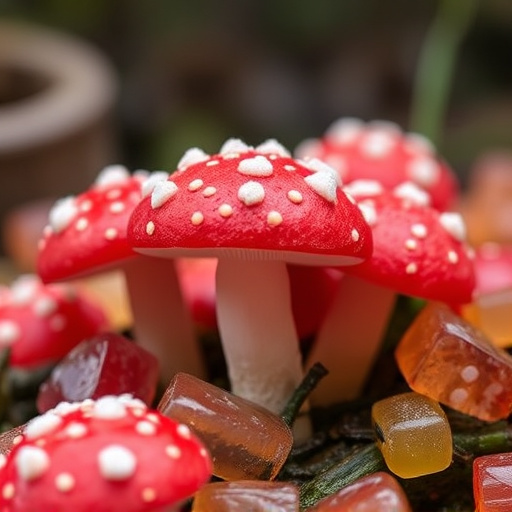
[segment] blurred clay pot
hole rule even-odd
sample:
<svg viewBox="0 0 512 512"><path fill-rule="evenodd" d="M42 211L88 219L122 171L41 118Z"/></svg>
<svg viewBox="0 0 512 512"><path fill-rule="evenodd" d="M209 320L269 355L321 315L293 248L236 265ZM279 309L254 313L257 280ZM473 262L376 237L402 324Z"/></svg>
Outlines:
<svg viewBox="0 0 512 512"><path fill-rule="evenodd" d="M100 52L80 40L37 26L0 20L0 220L14 207L31 200L47 197L54 198L76 193L88 187L103 166L116 160L116 140L112 113L117 93L117 80L112 68Z"/></svg>

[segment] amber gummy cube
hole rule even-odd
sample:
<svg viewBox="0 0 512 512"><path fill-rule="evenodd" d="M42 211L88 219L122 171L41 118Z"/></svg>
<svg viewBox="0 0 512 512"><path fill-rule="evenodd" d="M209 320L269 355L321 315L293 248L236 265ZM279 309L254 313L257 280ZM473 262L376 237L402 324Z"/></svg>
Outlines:
<svg viewBox="0 0 512 512"><path fill-rule="evenodd" d="M453 448L451 430L447 417L437 401L425 396L414 392L409 392L392 396L374 403L372 410L372 420L377 436L377 443L390 470L398 476L404 478L412 478L442 471L448 467L452 460Z"/></svg>
<svg viewBox="0 0 512 512"><path fill-rule="evenodd" d="M285 422L277 415L260 406L186 373L177 373L171 381L158 406L159 411L171 418L188 425L191 429L203 442L209 451L213 462L213 474L225 480L271 480L276 477L287 458L293 445L293 434Z"/></svg>
<svg viewBox="0 0 512 512"><path fill-rule="evenodd" d="M404 491L394 477L384 472L378 472L359 479L330 496L321 500L318 504L306 510L309 512L412 512L407 498Z"/></svg>
<svg viewBox="0 0 512 512"><path fill-rule="evenodd" d="M231 512L235 510L255 512L299 512L299 491L297 486L291 483L285 482L253 481L242 481L218 482L205 485L195 494L192 512Z"/></svg>
<svg viewBox="0 0 512 512"><path fill-rule="evenodd" d="M510 414L512 406L512 358L503 350L497 347L479 330L453 312L449 307L439 303L429 303L419 314L401 339L395 352L396 361L406 381L413 390L463 413L488 421L494 421L505 418Z"/></svg>

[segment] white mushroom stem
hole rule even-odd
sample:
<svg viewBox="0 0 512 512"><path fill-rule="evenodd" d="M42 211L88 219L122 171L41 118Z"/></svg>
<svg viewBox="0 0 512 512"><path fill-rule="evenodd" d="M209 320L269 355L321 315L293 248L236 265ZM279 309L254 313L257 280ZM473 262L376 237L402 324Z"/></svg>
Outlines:
<svg viewBox="0 0 512 512"><path fill-rule="evenodd" d="M134 322L134 335L136 342L157 357L160 363L161 377L164 383L168 382L176 372L181 371L192 374L200 378L206 378L206 370L199 343L194 331L192 319L183 299L174 261L166 259L139 256L130 260L123 268Z"/></svg>
<svg viewBox="0 0 512 512"><path fill-rule="evenodd" d="M317 362L321 362L330 372L319 384L310 396L310 402L317 406L326 406L343 401L356 398L361 392L381 347L381 342L395 303L396 295L391 289L380 286L354 276L345 274L342 278L332 303L306 361L306 367L310 367Z"/></svg>
<svg viewBox="0 0 512 512"><path fill-rule="evenodd" d="M301 357L298 338L293 320L288 275L285 262L226 259L220 258L218 264L216 278L218 324L233 393L265 407L275 413L280 413L302 378L303 374Z"/></svg>

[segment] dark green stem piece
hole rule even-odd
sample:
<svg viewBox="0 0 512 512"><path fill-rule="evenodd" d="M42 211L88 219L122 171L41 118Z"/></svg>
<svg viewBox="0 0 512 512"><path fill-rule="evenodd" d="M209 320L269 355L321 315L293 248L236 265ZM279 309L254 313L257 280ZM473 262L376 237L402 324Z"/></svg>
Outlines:
<svg viewBox="0 0 512 512"><path fill-rule="evenodd" d="M298 414L301 407L306 399L322 378L326 376L328 373L327 369L320 363L315 363L309 370L289 400L281 414L281 416L286 423L290 426L292 426Z"/></svg>
<svg viewBox="0 0 512 512"><path fill-rule="evenodd" d="M321 500L362 477L385 469L386 466L380 451L374 442L358 448L350 455L336 464L332 465L301 486L300 493L300 504L301 510L313 506Z"/></svg>

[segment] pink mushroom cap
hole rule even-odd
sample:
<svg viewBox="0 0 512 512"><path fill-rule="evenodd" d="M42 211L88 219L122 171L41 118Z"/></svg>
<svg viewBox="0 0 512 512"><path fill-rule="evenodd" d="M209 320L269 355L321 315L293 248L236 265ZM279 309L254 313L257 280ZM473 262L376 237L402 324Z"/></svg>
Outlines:
<svg viewBox="0 0 512 512"><path fill-rule="evenodd" d="M436 155L434 147L424 136L413 133L404 133L397 124L385 121L373 121L366 123L358 119L350 118L341 118L333 123L327 130L324 136L318 139L309 139L300 144L296 151L297 156L301 158L318 158L336 169L343 183L347 184L353 181L362 179L379 181L387 189L392 189L401 183L409 181L428 191L432 198L432 206L440 210L447 210L454 206L459 194L459 188L456 175L446 162Z"/></svg>
<svg viewBox="0 0 512 512"><path fill-rule="evenodd" d="M29 422L7 457L0 472L0 509L12 512L38 511L43 512L150 512L163 512L169 506L182 502L208 481L211 474L211 461L206 449L186 426L164 416L155 410L148 409L143 402L126 395L105 397L71 404L66 402Z"/></svg>

